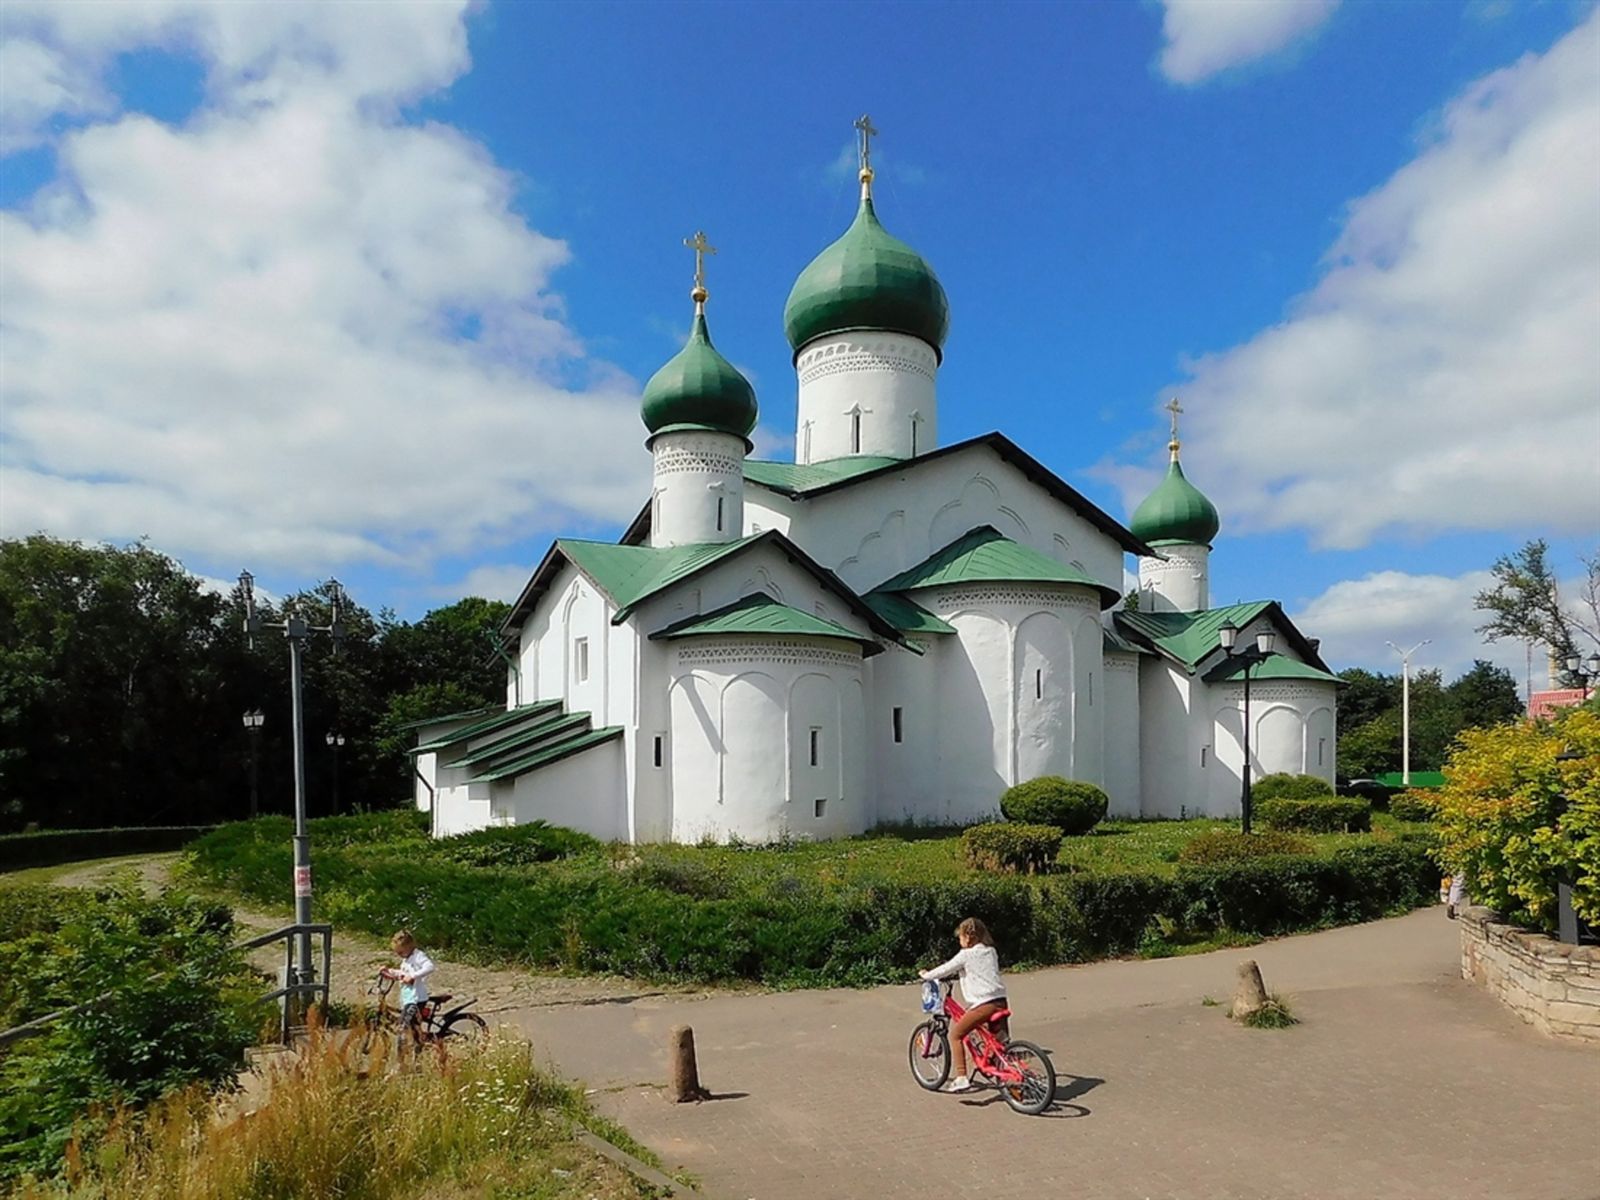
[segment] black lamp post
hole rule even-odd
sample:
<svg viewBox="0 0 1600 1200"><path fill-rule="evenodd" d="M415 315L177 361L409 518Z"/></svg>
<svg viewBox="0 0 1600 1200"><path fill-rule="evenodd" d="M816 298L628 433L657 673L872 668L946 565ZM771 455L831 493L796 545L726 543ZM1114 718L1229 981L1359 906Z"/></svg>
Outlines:
<svg viewBox="0 0 1600 1200"><path fill-rule="evenodd" d="M253 819L259 815L259 742L264 721L264 715L260 709L246 711L242 716L242 722L249 738L250 762L250 804L249 815Z"/></svg>
<svg viewBox="0 0 1600 1200"><path fill-rule="evenodd" d="M1243 760L1241 774L1241 828L1244 833L1250 833L1252 821L1250 707L1250 669L1275 653L1276 633L1268 628L1256 634L1256 646L1235 653L1239 629L1228 622L1219 631L1219 643L1229 660L1243 664Z"/></svg>
<svg viewBox="0 0 1600 1200"><path fill-rule="evenodd" d="M1583 701L1587 703L1591 689L1595 681L1600 678L1600 653L1591 654L1586 660L1580 660L1579 654L1573 653L1566 657L1565 666L1569 677L1576 680L1583 691Z"/></svg>
<svg viewBox="0 0 1600 1200"><path fill-rule="evenodd" d="M334 815L338 814L340 807L340 792L339 749L344 746L346 739L341 732L330 731L325 734L325 744L331 748L333 756L333 801L332 810Z"/></svg>

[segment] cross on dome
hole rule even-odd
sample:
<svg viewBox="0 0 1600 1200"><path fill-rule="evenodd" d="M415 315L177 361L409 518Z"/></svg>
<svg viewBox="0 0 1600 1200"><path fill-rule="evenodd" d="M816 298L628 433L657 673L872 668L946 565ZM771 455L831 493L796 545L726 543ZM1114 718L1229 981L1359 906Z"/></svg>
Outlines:
<svg viewBox="0 0 1600 1200"><path fill-rule="evenodd" d="M711 246L703 230L696 232L693 238L684 240L684 245L695 252L695 266L694 287L691 293L691 297L698 307L703 305L709 294L705 286L704 265L704 255L717 253L716 247Z"/></svg>
<svg viewBox="0 0 1600 1200"><path fill-rule="evenodd" d="M863 186L863 195L870 195L870 185L874 176L874 172L870 162L871 148L871 138L879 134L879 130L872 125L869 114L864 114L853 124L859 135L859 151L860 171L859 176Z"/></svg>
<svg viewBox="0 0 1600 1200"><path fill-rule="evenodd" d="M1168 447L1175 460L1180 446L1178 428L1178 417L1184 411L1179 403L1178 398L1174 395L1164 407L1171 415L1171 435Z"/></svg>

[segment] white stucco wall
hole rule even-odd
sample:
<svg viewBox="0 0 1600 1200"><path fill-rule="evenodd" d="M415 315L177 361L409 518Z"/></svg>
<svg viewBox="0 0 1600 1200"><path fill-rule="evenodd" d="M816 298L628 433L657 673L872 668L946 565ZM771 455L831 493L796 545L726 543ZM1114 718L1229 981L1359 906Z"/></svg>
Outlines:
<svg viewBox="0 0 1600 1200"><path fill-rule="evenodd" d="M937 446L936 376L939 362L933 349L917 338L895 333L861 331L822 337L804 346L795 360L798 385L796 462L804 464L857 454L909 458Z"/></svg>
<svg viewBox="0 0 1600 1200"><path fill-rule="evenodd" d="M1176 544L1159 547L1164 558L1140 557L1138 566L1141 610L1149 612L1196 612L1209 607L1209 547L1199 544Z"/></svg>
<svg viewBox="0 0 1600 1200"><path fill-rule="evenodd" d="M518 824L539 820L585 832L603 840L627 840L623 741L619 739L600 744L533 771L495 785L491 819Z"/></svg>
<svg viewBox="0 0 1600 1200"><path fill-rule="evenodd" d="M985 525L1060 562L1076 564L1101 583L1121 590L1124 552L1118 543L1032 482L989 447L979 446L806 500L791 501L759 487L750 488L745 507L747 527L785 527L792 538L853 588L863 592L921 561L975 527Z"/></svg>
<svg viewBox="0 0 1600 1200"><path fill-rule="evenodd" d="M743 522L745 440L733 435L705 431L685 430L659 433L650 442L653 464L651 545L658 547L732 541L742 536Z"/></svg>
<svg viewBox="0 0 1600 1200"><path fill-rule="evenodd" d="M519 662L522 673L524 703L548 699L564 700L569 712L590 712L595 727L628 723L634 712L636 637L631 630L610 624L615 610L611 602L570 564L561 569L549 590L522 628L519 641Z"/></svg>
<svg viewBox="0 0 1600 1200"><path fill-rule="evenodd" d="M1139 655L1112 651L1103 653L1103 670L1105 678L1105 710L1103 716L1103 737L1104 787L1109 797L1108 816L1134 818L1140 817L1142 799L1140 742L1141 712L1139 690Z"/></svg>
<svg viewBox="0 0 1600 1200"><path fill-rule="evenodd" d="M1139 659L1139 729L1142 818L1174 818L1197 815L1208 803L1209 788L1217 772L1210 746L1209 718L1193 712L1194 679L1166 660L1150 655Z"/></svg>
<svg viewBox="0 0 1600 1200"><path fill-rule="evenodd" d="M1269 680L1252 683L1250 701L1252 779L1279 772L1313 775L1333 784L1335 764L1335 684L1308 680ZM1240 765L1243 759L1242 729L1243 683L1211 684L1207 701L1215 723L1218 751L1229 781L1225 790L1218 789L1217 801L1227 806L1220 815L1237 814L1240 802Z"/></svg>
<svg viewBox="0 0 1600 1200"><path fill-rule="evenodd" d="M896 646L866 661L868 708L866 756L870 773L869 784L876 802L876 813L871 823L896 822L927 822L947 819L943 810L945 787L940 765L941 708L943 692L950 682L946 674L946 655L961 656L956 639L947 634L915 638L923 652L920 656ZM899 709L900 741L895 740L895 709Z"/></svg>

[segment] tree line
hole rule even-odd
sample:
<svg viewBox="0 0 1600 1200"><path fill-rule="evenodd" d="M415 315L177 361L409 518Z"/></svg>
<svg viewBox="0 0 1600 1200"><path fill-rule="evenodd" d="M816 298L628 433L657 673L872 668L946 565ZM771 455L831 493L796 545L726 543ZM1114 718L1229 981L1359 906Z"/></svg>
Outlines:
<svg viewBox="0 0 1600 1200"><path fill-rule="evenodd" d="M260 811L291 812L293 787L288 649L281 632L267 630L247 645L240 594L218 595L171 558L141 543L123 547L83 544L38 535L0 541L0 830L212 823L248 816L250 805L250 741L241 716L256 709L264 714L258 745ZM332 813L336 791L342 810L393 806L411 795L408 720L505 701L505 669L490 644L509 607L497 601L469 597L406 623L386 609L375 614L347 596L342 615L347 635L337 656L325 636L312 639L303 660L307 802L313 817ZM291 605L316 625L329 623L331 590L325 585L256 607L267 622L278 621ZM337 759L326 742L329 731L345 735Z"/></svg>
<svg viewBox="0 0 1600 1200"><path fill-rule="evenodd" d="M1447 686L1439 670L1424 670L1413 673L1410 685L1411 770L1438 770L1458 735L1466 729L1492 726L1520 718L1525 712L1515 679L1509 672L1486 661L1476 659L1471 668ZM1341 688L1337 703L1338 736L1336 769L1346 779L1370 778L1402 769L1402 676L1353 668L1338 673L1348 686Z"/></svg>

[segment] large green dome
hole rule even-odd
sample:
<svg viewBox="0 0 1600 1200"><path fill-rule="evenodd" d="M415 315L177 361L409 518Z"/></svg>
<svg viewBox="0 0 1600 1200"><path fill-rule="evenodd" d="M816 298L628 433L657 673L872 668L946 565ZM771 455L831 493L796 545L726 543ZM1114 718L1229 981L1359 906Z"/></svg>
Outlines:
<svg viewBox="0 0 1600 1200"><path fill-rule="evenodd" d="M799 276L787 300L784 318L787 337L796 354L807 343L824 335L859 330L898 332L919 338L940 353L948 330L949 314L946 293L931 268L919 254L887 232L877 218L870 195L863 195L857 216L845 234L818 255Z"/></svg>
<svg viewBox="0 0 1600 1200"><path fill-rule="evenodd" d="M1209 546L1220 530L1220 518L1214 505L1186 479L1175 452L1168 474L1158 486L1134 511L1129 527L1135 536L1153 546L1176 543L1203 544Z"/></svg>
<svg viewBox="0 0 1600 1200"><path fill-rule="evenodd" d="M684 348L657 371L645 385L641 407L643 421L652 436L670 429L697 429L728 433L747 438L758 419L756 395L747 379L712 346L703 312L696 312L692 332Z"/></svg>

